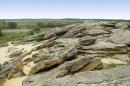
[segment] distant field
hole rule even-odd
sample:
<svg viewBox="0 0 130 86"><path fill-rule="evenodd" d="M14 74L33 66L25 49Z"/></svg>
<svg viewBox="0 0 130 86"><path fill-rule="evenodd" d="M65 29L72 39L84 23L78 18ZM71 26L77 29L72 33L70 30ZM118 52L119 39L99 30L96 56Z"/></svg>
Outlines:
<svg viewBox="0 0 130 86"><path fill-rule="evenodd" d="M0 42L4 42L13 41L23 38L29 35L30 32L31 34L31 30L35 27L33 26L37 26L39 22L41 24L43 25L40 25L40 27L41 31L39 32L41 32L49 30L56 27L60 27L76 23L80 23L84 22L84 19L1 19L4 21L8 24L10 22L15 22L17 24L17 28L19 29L4 29L2 30L3 34L2 38L1 36L0 38Z"/></svg>
<svg viewBox="0 0 130 86"><path fill-rule="evenodd" d="M27 33L30 31L27 29L5 29L1 31L3 31L3 35L4 36L0 37L0 42L6 42L11 41L15 41L23 37L27 36Z"/></svg>
<svg viewBox="0 0 130 86"><path fill-rule="evenodd" d="M17 24L17 28L19 29L4 29L2 30L3 34L2 38L1 36L0 38L0 42L4 42L13 41L23 38L29 35L28 33L32 30L34 26L36 26L38 22L42 23L41 31L40 32L46 31L51 29L55 27L60 27L76 23L81 23L88 20L92 20L101 21L101 20L108 21L128 21L126 20L119 20L103 19L0 19L1 20L5 21L7 23L11 22L15 22Z"/></svg>
<svg viewBox="0 0 130 86"><path fill-rule="evenodd" d="M18 40L27 36L29 36L28 33L29 33L31 29L3 29L2 32L3 30L3 35L4 36L0 37L0 42L3 42L14 41ZM41 28L41 32L50 30L51 29L53 28Z"/></svg>
<svg viewBox="0 0 130 86"><path fill-rule="evenodd" d="M29 29L4 29L2 30L3 32L4 37L10 37L17 36L15 37L22 35L20 36L27 34L25 33L29 32Z"/></svg>
<svg viewBox="0 0 130 86"><path fill-rule="evenodd" d="M59 27L71 24L77 23L81 23L85 21L84 19L5 19L7 20L3 20L8 23L9 22L16 22L18 26L18 28L23 29L30 29L31 28L39 22L42 23L43 27L45 28L46 27L47 28L52 27L50 28L55 27Z"/></svg>

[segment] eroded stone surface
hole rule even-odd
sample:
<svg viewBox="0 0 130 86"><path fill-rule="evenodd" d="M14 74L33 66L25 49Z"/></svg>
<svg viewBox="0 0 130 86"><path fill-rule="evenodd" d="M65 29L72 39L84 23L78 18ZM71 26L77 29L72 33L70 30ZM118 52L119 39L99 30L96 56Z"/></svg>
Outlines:
<svg viewBox="0 0 130 86"><path fill-rule="evenodd" d="M110 37L110 41L114 42L112 43L123 44L130 44L130 37L129 39L130 35L130 31L126 29L115 29L117 30L113 30L112 36Z"/></svg>
<svg viewBox="0 0 130 86"><path fill-rule="evenodd" d="M22 44L17 44L8 50L8 52L12 58L10 58L10 61L4 62L2 63L2 67L0 71L0 78L3 79L17 77L25 75L26 75L30 76L28 78L24 80L23 85L24 86L110 86L115 86L114 82L115 83L121 82L121 86L129 85L129 76L128 76L122 72L128 72L129 68L129 66L124 66L129 64L130 60L130 39L129 41L130 34L129 25L127 28L127 22L121 23L123 22L117 21L101 21L95 20L91 21L89 20L84 23L80 24L74 24L62 27L57 27L50 31L39 33L41 34L36 34L30 37L23 39ZM125 65L122 67L112 69L95 71L99 66L104 64L114 65L119 66L118 65ZM32 42L34 46L28 49L28 48L30 46L20 47L25 45L27 42L29 46ZM43 39L41 42L35 42L39 37ZM1 54L5 57L5 56L9 57L10 56L5 54ZM112 71L112 76L108 74ZM19 45L19 48L15 47ZM94 70L91 72L89 71ZM4 47L1 48L4 49ZM79 73L82 72L84 73Z"/></svg>
<svg viewBox="0 0 130 86"><path fill-rule="evenodd" d="M81 86L79 85L84 86L114 86L118 85L123 86L128 86L130 85L129 80L130 80L130 76L128 75L130 75L129 70L130 72L130 66L122 66L120 67L119 67L112 69L97 71L83 72L72 75L68 75L64 77L60 78L45 80L43 80L43 81L39 83L35 83L36 84L35 85L40 86ZM23 86L29 86L33 86L34 84L33 85L31 84L29 84L31 83L33 83L33 81L31 82L31 78L30 78L30 82L29 81L28 79L28 83L26 81L25 83L26 79L23 83ZM35 79L37 78L35 77L34 77ZM32 78L33 80L33 76Z"/></svg>

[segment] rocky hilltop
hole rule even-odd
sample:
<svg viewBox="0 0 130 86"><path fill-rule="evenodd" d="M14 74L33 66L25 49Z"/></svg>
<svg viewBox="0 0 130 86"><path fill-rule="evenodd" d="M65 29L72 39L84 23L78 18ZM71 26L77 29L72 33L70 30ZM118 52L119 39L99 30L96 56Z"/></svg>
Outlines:
<svg viewBox="0 0 130 86"><path fill-rule="evenodd" d="M55 28L47 32L43 32L23 39L20 43L9 44L5 47L1 47L1 55L4 51L5 48L6 54L1 57L0 58L9 58L8 60L4 60L3 63L1 61L0 70L0 76L1 82L6 80L23 76L27 76L22 82L22 86L129 86L130 84L130 64L130 25L128 22L106 21L93 21L89 20L81 24L75 24L66 26L59 28ZM39 40L41 42L35 42Z"/></svg>

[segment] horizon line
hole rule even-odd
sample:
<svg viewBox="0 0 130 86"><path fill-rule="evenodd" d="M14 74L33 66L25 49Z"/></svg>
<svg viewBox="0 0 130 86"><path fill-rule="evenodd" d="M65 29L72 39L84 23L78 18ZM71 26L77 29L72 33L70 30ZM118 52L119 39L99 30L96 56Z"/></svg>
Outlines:
<svg viewBox="0 0 130 86"><path fill-rule="evenodd" d="M102 20L130 20L130 19L125 19L121 18L117 19L119 18L0 18L0 20L6 20L11 19L9 20L13 19L11 20L15 19L13 20L17 19L15 20L20 19L79 19L88 20L86 19L91 20L95 20L93 19L97 20L101 19Z"/></svg>

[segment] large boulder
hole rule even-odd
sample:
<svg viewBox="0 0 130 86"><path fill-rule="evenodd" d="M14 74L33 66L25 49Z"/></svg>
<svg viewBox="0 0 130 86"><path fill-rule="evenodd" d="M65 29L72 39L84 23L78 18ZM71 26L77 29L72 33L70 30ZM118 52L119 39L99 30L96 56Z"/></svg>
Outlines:
<svg viewBox="0 0 130 86"><path fill-rule="evenodd" d="M130 37L129 39L130 35L130 31L125 29L117 29L113 30L113 32L111 38L110 36L110 41L114 42L112 43L123 44L130 44Z"/></svg>
<svg viewBox="0 0 130 86"><path fill-rule="evenodd" d="M123 54L128 53L128 49L127 49L126 45L122 44L116 44L109 42L98 41L94 44L89 46L79 46L79 52L83 52L89 54L122 54L125 53Z"/></svg>
<svg viewBox="0 0 130 86"><path fill-rule="evenodd" d="M44 81L51 79L60 78L66 75L71 74L79 70L87 64L89 64L91 62L91 58L87 57L83 57L81 58L75 59L71 61L68 61L55 68L53 68L53 69L48 71L44 71L41 73L34 75L33 75L29 77L23 81L23 86L27 86L25 85L30 86L38 85L38 83L42 83Z"/></svg>
<svg viewBox="0 0 130 86"><path fill-rule="evenodd" d="M61 37L65 38L73 38L74 36L73 32L70 31L68 32Z"/></svg>
<svg viewBox="0 0 130 86"><path fill-rule="evenodd" d="M128 28L128 23L126 22L120 22L116 24L115 27L117 28L121 28L125 29Z"/></svg>
<svg viewBox="0 0 130 86"><path fill-rule="evenodd" d="M32 54L32 56L31 57L23 58L23 64L25 64L23 68L23 72L27 75L33 74L39 72L37 71L43 70L47 68L51 67L55 65L58 65L69 59L74 58L72 57L76 55L78 51L77 52L76 46L78 42L78 40L76 39L69 39L65 38L67 39L59 39L55 40L55 42L56 44L51 47L47 48L44 48L40 51L36 53Z"/></svg>
<svg viewBox="0 0 130 86"><path fill-rule="evenodd" d="M12 58L18 57L19 56L23 53L22 50L15 50L15 51L11 53L9 57Z"/></svg>
<svg viewBox="0 0 130 86"><path fill-rule="evenodd" d="M84 22L84 24L90 27L92 26L96 26L109 27L114 27L116 23L115 21L100 21L92 20L88 20Z"/></svg>
<svg viewBox="0 0 130 86"><path fill-rule="evenodd" d="M73 75L68 75L64 77L60 78L48 79L44 80L46 79L42 77L42 79L41 77L42 81L38 83L35 83L36 78L37 78L41 75L37 75L36 77L29 78L24 80L23 82L23 86L35 86L33 85L40 86L129 86L130 84L130 75L129 77L130 73L130 67L129 65L127 66L121 66L119 67L106 70L96 71L85 72L77 73ZM25 81L29 80L28 81L28 82ZM33 83L35 84L30 84Z"/></svg>
<svg viewBox="0 0 130 86"><path fill-rule="evenodd" d="M109 32L103 29L98 28L94 27L92 27L83 32L87 35L94 36L96 36L105 34L109 34Z"/></svg>
<svg viewBox="0 0 130 86"><path fill-rule="evenodd" d="M83 38L79 38L79 44L85 46L91 45L95 43L96 39L95 38L87 37L81 37Z"/></svg>
<svg viewBox="0 0 130 86"><path fill-rule="evenodd" d="M125 62L129 63L130 61L130 56L127 54L116 54L112 56L111 57L122 61Z"/></svg>

